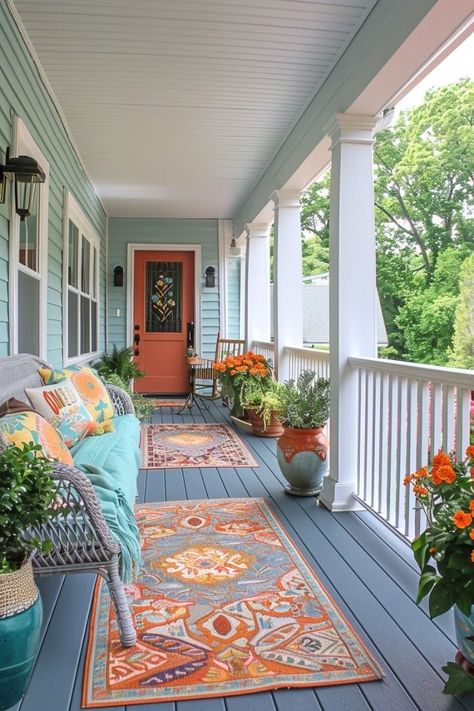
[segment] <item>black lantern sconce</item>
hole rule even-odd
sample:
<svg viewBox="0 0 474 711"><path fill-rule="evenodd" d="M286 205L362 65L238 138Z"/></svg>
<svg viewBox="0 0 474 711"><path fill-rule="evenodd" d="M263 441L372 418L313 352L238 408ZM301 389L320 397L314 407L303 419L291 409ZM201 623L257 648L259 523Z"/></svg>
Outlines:
<svg viewBox="0 0 474 711"><path fill-rule="evenodd" d="M214 288L215 286L215 267L211 265L210 265L205 268L205 286L208 288Z"/></svg>
<svg viewBox="0 0 474 711"><path fill-rule="evenodd" d="M124 270L123 266L119 265L114 266L113 275L113 286L116 287L123 287L124 279Z"/></svg>
<svg viewBox="0 0 474 711"><path fill-rule="evenodd" d="M31 214L35 196L37 184L45 182L46 176L44 172L36 160L28 156L19 156L15 158L10 158L10 148L6 149L5 165L0 165L0 179L1 183L0 194L0 202L5 202L6 194L6 184L7 180L14 180L15 190L15 209L17 213L22 221Z"/></svg>

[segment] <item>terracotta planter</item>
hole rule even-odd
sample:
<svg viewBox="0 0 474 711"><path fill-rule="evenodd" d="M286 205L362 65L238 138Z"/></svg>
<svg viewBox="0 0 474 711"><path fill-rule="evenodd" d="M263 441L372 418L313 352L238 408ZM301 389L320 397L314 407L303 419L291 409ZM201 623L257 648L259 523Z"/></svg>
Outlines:
<svg viewBox="0 0 474 711"><path fill-rule="evenodd" d="M252 425L252 431L254 435L262 437L280 437L283 432L283 426L280 420L274 415L271 416L266 428L264 425L263 417L250 409L249 414L249 418Z"/></svg>
<svg viewBox="0 0 474 711"><path fill-rule="evenodd" d="M319 493L324 476L327 471L328 440L323 428L311 429L298 429L285 426L277 445L277 457L282 472L289 484L285 488L286 492L293 495L310 496Z"/></svg>

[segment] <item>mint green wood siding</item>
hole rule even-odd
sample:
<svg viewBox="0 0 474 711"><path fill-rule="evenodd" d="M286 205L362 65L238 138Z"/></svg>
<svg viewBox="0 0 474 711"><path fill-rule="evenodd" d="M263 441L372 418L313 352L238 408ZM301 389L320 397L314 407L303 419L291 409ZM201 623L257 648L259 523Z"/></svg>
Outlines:
<svg viewBox="0 0 474 711"><path fill-rule="evenodd" d="M109 255L107 275L109 294L108 318L109 328L109 347L114 343L119 347L126 344L126 307L127 287L129 276L127 272L127 244L148 244L155 246L162 244L183 245L201 245L201 283L200 294L202 348L196 345L203 355L210 357L214 356L216 337L219 327L218 245L218 220L207 219L157 219L111 218L109 222ZM216 287L212 289L203 288L202 279L206 265L213 265L216 269ZM124 268L124 287L113 287L113 267L121 264ZM116 316L118 308L121 316Z"/></svg>
<svg viewBox="0 0 474 711"><path fill-rule="evenodd" d="M229 258L227 265L227 329L229 338L240 338L240 299L241 277L241 258Z"/></svg>
<svg viewBox="0 0 474 711"><path fill-rule="evenodd" d="M97 232L101 240L100 259L100 348L105 344L105 248L106 216L102 206L80 164L69 140L56 109L43 84L26 46L5 4L0 3L0 161L4 162L5 148L12 145L12 111L23 120L50 165L48 245L48 304L47 333L48 358L55 366L63 363L62 340L62 290L63 216L64 187L72 192ZM0 204L0 355L8 355L9 348L8 297L8 256L10 200L8 196L5 204Z"/></svg>

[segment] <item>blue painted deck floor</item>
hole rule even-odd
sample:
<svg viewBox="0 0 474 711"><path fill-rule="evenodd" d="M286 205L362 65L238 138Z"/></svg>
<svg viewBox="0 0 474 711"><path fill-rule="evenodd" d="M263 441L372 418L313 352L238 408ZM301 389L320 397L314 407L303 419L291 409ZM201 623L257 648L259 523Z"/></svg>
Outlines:
<svg viewBox="0 0 474 711"><path fill-rule="evenodd" d="M187 499L264 496L313 569L384 669L385 679L364 684L275 691L217 699L108 708L112 711L276 711L409 711L460 711L474 707L472 697L451 698L442 695L443 681L441 667L456 654L450 613L432 622L425 609L414 604L418 574L409 548L369 512L333 514L318 506L314 498L295 498L285 495L275 453L275 441L244 436L259 464L258 468L216 469L185 469L142 471L139 480L139 498L146 502ZM94 580L91 574L45 577L39 581L45 610L42 645L26 695L15 711L79 711L88 617ZM156 411L154 422L224 421L228 411L219 404L211 404L208 412L200 413L195 406L191 415L175 416L168 407Z"/></svg>

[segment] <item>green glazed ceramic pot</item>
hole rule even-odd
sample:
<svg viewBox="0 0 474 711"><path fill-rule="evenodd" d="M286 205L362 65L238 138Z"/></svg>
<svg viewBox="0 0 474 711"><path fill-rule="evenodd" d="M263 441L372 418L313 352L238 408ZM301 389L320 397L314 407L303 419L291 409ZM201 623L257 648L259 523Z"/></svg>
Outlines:
<svg viewBox="0 0 474 711"><path fill-rule="evenodd" d="M458 648L465 659L474 667L474 606L471 607L471 613L469 617L464 614L457 606L454 606L454 615L456 639Z"/></svg>
<svg viewBox="0 0 474 711"><path fill-rule="evenodd" d="M27 561L19 571L0 575L0 709L6 709L18 702L25 692L29 678L39 648L42 619L42 605L38 590L34 582L31 562Z"/></svg>

